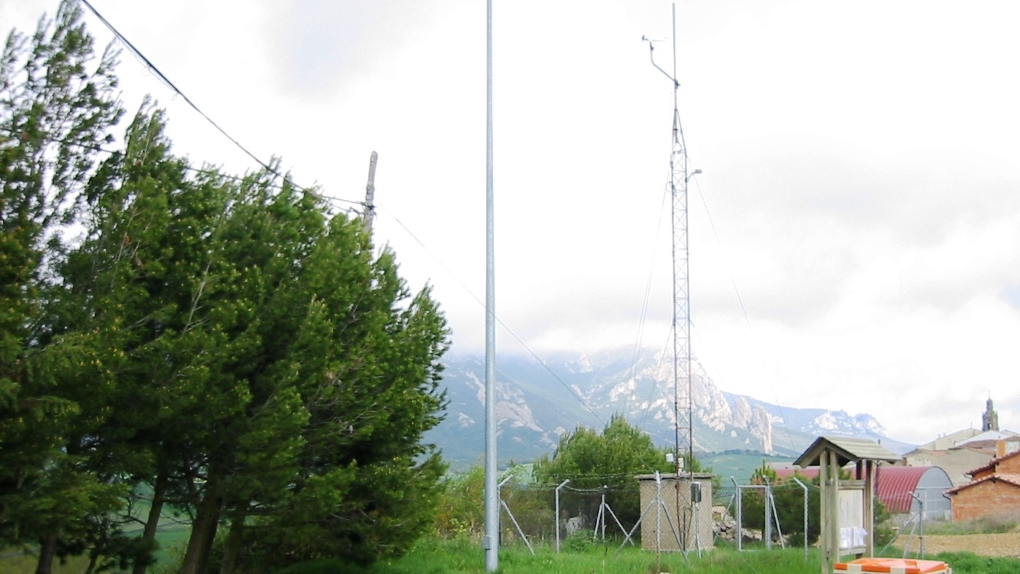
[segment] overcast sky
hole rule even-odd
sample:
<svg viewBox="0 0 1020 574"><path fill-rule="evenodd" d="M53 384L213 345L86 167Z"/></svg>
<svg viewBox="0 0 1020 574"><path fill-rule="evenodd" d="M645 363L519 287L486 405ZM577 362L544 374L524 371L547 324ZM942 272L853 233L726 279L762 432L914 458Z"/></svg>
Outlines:
<svg viewBox="0 0 1020 574"><path fill-rule="evenodd" d="M676 4L681 114L692 167L702 170L690 187L690 278L694 353L721 389L792 407L815 407L872 413L896 439L917 442L976 425L989 395L996 401L1002 427L1020 431L1020 145L1019 5L1013 2L863 1L848 3L691 0ZM450 321L456 353L481 352L484 342L485 216L485 2L481 0L175 0L92 0L92 4L208 115L262 159L279 154L300 185L318 184L327 196L358 202L364 198L369 154L378 151L376 242L391 245L412 288L431 283ZM494 0L495 169L497 314L538 355L634 346L665 347L671 315L670 210L665 190L669 169L672 84L651 65L644 35L656 40L656 62L671 69L671 3L661 0ZM168 109L175 152L237 172L257 167L126 51L119 69L125 101L132 112L146 92ZM31 31L42 12L55 13L57 0L0 0L0 24ZM89 14L85 20L103 46L112 36ZM500 353L524 352L510 335L499 333Z"/></svg>

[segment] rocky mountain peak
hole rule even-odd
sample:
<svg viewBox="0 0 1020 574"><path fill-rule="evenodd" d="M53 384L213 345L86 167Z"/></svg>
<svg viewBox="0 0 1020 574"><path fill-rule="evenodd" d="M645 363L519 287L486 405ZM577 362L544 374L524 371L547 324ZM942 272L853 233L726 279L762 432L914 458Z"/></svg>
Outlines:
<svg viewBox="0 0 1020 574"><path fill-rule="evenodd" d="M657 445L673 445L676 424L672 358L644 350L637 353L626 351L548 358L544 366L529 358L501 357L497 360L497 412L502 456L526 461L553 451L561 435L582 425L600 430L614 414L621 414L632 424L648 433ZM693 361L691 387L694 404L694 449L705 452L736 450L796 456L819 434L836 434L882 438L884 445L897 444L886 437L884 428L871 415L821 409L782 408L751 397L730 394L719 389L700 365ZM484 362L478 356L447 357L443 381L450 401L446 420L427 437L455 458L476 458L484 452ZM680 371L686 374L686 365L680 364Z"/></svg>

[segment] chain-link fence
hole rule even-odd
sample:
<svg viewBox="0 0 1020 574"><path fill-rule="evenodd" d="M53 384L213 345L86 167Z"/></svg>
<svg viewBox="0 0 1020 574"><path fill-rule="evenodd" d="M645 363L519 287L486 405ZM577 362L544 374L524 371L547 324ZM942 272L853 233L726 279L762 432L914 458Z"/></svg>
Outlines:
<svg viewBox="0 0 1020 574"><path fill-rule="evenodd" d="M655 488L646 486L643 496L641 483L630 475L626 480L608 480L597 488L577 487L568 481L555 485L504 479L500 488L500 528L502 544L546 545L555 549L569 550L600 544L610 546L641 545L643 532L646 537L656 530L641 522L643 513L647 520L654 520L656 513L648 511ZM732 489L725 489L697 502L704 518L698 525L698 544L709 547L718 531L712 509L721 508L720 520L725 522L726 506L730 501ZM670 482L660 493L663 508L669 509L676 504L675 486ZM681 504L685 508L692 504L689 496L690 486L685 483ZM681 510L681 523L692 522L687 529L694 528L689 510ZM668 537L669 526L663 523L661 527ZM675 523L676 512L670 510L671 520ZM714 492L710 486L704 492Z"/></svg>
<svg viewBox="0 0 1020 574"><path fill-rule="evenodd" d="M557 484L547 484L516 478L504 479L500 488L500 533L502 545L543 546L564 551L583 549L600 544L610 547L629 545L642 546L642 536L671 536L671 526L660 517L657 528L641 522L643 513L653 522L656 513L649 511L649 492L642 499L641 482L633 476L605 476L602 486L580 487L570 481ZM809 481L786 480L773 484L740 484L715 480L707 497L698 503L703 511L711 510L710 518L697 523L697 547L728 546L744 550L777 547L807 547L815 542L819 533L819 488ZM443 536L466 534L480 538L482 492L480 474L478 484L463 491L461 501L475 513L469 518L449 518L446 527L436 529ZM661 489L662 504L667 508L676 504L675 488L671 483ZM892 533L875 532L882 544L890 538ZM681 508L691 504L682 488ZM879 530L892 527L875 524ZM676 512L672 510L670 520L675 520ZM685 515L682 509L680 524Z"/></svg>
<svg viewBox="0 0 1020 574"><path fill-rule="evenodd" d="M636 480L629 484L606 484L597 488L576 488L568 482L558 485L536 483L524 484L509 480L500 488L501 502L500 530L503 544L528 543L532 545L541 544L563 548L594 543L622 541L639 518L639 489Z"/></svg>

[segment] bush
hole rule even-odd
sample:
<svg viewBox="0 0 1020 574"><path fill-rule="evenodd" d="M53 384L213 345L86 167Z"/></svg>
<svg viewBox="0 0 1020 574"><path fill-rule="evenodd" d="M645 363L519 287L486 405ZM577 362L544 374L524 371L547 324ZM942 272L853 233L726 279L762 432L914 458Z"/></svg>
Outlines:
<svg viewBox="0 0 1020 574"><path fill-rule="evenodd" d="M436 515L435 534L443 539L480 539L484 529L484 484L485 474L483 466L474 466L468 472L449 476L444 480Z"/></svg>
<svg viewBox="0 0 1020 574"><path fill-rule="evenodd" d="M597 545L594 539L586 533L577 533L567 538L563 545L564 549L575 552L591 552Z"/></svg>

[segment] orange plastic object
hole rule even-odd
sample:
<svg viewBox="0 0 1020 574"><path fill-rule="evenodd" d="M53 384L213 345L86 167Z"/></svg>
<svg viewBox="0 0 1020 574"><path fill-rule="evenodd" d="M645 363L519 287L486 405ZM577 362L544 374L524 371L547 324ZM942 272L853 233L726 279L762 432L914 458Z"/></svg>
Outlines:
<svg viewBox="0 0 1020 574"><path fill-rule="evenodd" d="M887 558L861 558L845 563L836 563L834 567L835 573L852 573L856 572L865 573L912 574L949 574L953 571L945 563L940 561Z"/></svg>

